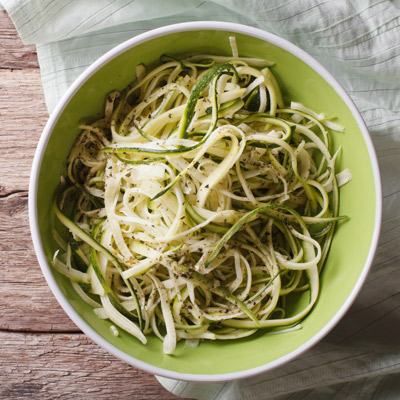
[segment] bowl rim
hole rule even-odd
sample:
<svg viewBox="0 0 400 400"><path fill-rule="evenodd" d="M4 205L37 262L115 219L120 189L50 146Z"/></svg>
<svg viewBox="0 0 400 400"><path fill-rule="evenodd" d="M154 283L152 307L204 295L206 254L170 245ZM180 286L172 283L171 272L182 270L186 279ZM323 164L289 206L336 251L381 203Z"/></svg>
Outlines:
<svg viewBox="0 0 400 400"><path fill-rule="evenodd" d="M204 382L220 382L248 378L279 367L296 358L316 344L334 328L348 310L358 294L364 282L371 267L378 243L380 231L382 214L382 193L380 171L374 147L365 123L355 104L343 88L325 67L324 67L310 55L292 43L278 36L263 30L237 23L214 21L196 21L168 25L145 32L124 42L110 50L93 63L75 80L60 100L48 119L37 146L31 170L29 185L29 216L31 233L35 251L43 274L50 288L60 305L76 325L92 340L113 355L131 365L152 374L178 380ZM109 61L127 50L144 42L169 34L196 30L211 30L232 32L251 36L268 42L289 52L303 61L322 77L336 92L343 100L351 112L361 132L367 148L374 176L376 212L371 245L362 271L346 300L327 324L317 333L296 349L284 356L260 366L237 372L210 375L204 374L183 373L169 370L149 364L125 353L107 341L88 325L67 300L56 282L44 252L39 232L37 208L37 195L40 167L46 147L52 132L67 104L84 83L98 70Z"/></svg>

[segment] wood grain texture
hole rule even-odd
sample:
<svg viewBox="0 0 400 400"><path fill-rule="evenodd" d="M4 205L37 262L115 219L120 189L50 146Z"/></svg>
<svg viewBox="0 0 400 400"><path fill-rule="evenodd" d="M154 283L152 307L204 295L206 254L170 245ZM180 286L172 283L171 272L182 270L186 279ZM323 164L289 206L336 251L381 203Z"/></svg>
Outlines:
<svg viewBox="0 0 400 400"><path fill-rule="evenodd" d="M0 68L13 68L17 69L37 67L38 69L38 63L35 46L25 46L20 39L13 23L5 11L0 11Z"/></svg>
<svg viewBox="0 0 400 400"><path fill-rule="evenodd" d="M37 261L30 235L28 212L28 195L30 171L36 146L48 117L43 94L35 47L22 45L12 22L4 11L0 11L0 231L0 399L10 400L19 399L105 399L172 400L178 398L165 390L152 375L138 370L118 360L83 335L58 304L46 283Z"/></svg>
<svg viewBox="0 0 400 400"><path fill-rule="evenodd" d="M107 400L111 399L164 400L172 400L178 398L161 387L155 377L135 369L116 359L100 348L83 335L10 333L0 332L0 341L2 349L2 356L0 360L0 378L3 382L0 386L0 398L9 400L24 399L36 399L45 400L64 399ZM22 348L24 352L21 363Z"/></svg>
<svg viewBox="0 0 400 400"><path fill-rule="evenodd" d="M0 157L0 257L3 272L0 276L1 293L0 300L0 328L19 331L47 331L77 332L77 328L57 303L46 283L37 262L30 236L28 210L28 191L30 170L37 143L48 116L44 101L39 69L26 68L19 70L0 69L0 112L2 127L0 131L1 150Z"/></svg>
<svg viewBox="0 0 400 400"><path fill-rule="evenodd" d="M0 195L28 189L30 169L38 140L48 117L40 77L40 70L28 68L20 70L0 69L0 117L1 123L0 138L2 150L0 157Z"/></svg>

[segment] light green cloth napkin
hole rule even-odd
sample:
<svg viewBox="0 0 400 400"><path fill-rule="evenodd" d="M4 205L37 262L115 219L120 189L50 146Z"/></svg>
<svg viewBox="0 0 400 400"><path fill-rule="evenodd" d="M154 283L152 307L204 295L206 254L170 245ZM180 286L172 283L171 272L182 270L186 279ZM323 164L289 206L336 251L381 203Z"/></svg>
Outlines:
<svg viewBox="0 0 400 400"><path fill-rule="evenodd" d="M331 0L216 0L210 1L184 0L0 0L13 20L24 43L36 43L47 105L50 111L74 79L93 61L114 46L129 38L153 28L168 24L193 20L218 20L238 22L258 27L283 37L296 44L315 57L338 79L356 103L368 126L378 155L383 181L384 211L380 243L373 267L366 283L352 308L337 327L321 342L297 360L263 375L236 382L210 384L188 383L159 378L160 382L174 394L206 400L232 400L377 399L400 399L400 165L400 0Z"/></svg>

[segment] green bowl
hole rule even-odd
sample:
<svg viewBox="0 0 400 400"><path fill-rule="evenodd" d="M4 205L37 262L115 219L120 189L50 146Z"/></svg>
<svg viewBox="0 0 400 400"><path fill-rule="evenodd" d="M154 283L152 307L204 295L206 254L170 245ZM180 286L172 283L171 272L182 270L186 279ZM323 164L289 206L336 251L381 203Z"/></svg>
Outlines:
<svg viewBox="0 0 400 400"><path fill-rule="evenodd" d="M195 381L225 381L247 377L272 369L291 360L314 345L336 325L351 305L365 280L377 246L382 208L379 170L372 143L364 123L353 102L333 77L309 55L292 44L276 36L257 29L237 24L217 22L195 22L163 27L138 36L116 47L91 65L74 83L61 100L47 123L37 149L31 174L29 204L32 236L36 252L44 275L56 298L77 326L93 340L116 356L134 366L154 374L171 378ZM311 313L301 322L302 330L274 335L259 333L250 337L234 341L207 341L195 348L185 348L180 342L174 355L164 355L161 340L151 336L145 346L124 331L117 337L112 335L109 322L98 318L90 307L81 300L65 278L51 268L51 260L57 246L52 234L52 228L55 218L51 211L53 196L67 165L65 161L78 131L78 124L98 118L102 112L106 93L114 89L122 89L133 80L136 64L155 64L162 54L190 55L202 53L230 55L229 36L236 37L241 56L263 58L274 61L273 71L279 80L285 100L301 102L317 112L338 117L337 122L345 127L345 133L335 133L332 140L334 148L343 147L338 165L339 170L346 167L350 169L353 179L341 189L340 214L351 216L348 221L339 224L321 279L321 288L319 298Z"/></svg>

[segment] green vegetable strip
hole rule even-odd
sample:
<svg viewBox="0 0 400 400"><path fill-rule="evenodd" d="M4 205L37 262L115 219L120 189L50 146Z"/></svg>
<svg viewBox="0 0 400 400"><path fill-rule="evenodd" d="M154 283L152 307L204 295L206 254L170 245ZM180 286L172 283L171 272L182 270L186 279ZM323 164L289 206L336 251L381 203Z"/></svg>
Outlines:
<svg viewBox="0 0 400 400"><path fill-rule="evenodd" d="M284 209L291 213L297 223L299 223L303 229L307 230L306 225L302 217L294 210L288 207L277 205L272 204L260 207L255 209L251 211L245 215L234 224L224 235L220 240L214 249L205 263L206 267L210 265L214 260L222 249L226 244L242 227L244 225L250 221L251 219L259 214L266 214L270 213L276 209Z"/></svg>
<svg viewBox="0 0 400 400"><path fill-rule="evenodd" d="M319 272L321 272L326 260L333 238L335 230L337 220L333 220L329 231L325 238L322 249L322 253L320 263L319 261L318 268ZM334 172L331 172L332 176L333 185L332 198L332 212L334 217L338 216L339 208L339 190Z"/></svg>
<svg viewBox="0 0 400 400"><path fill-rule="evenodd" d="M223 287L216 287L214 282L213 282L208 278L206 276L202 275L196 271L191 270L185 266L181 266L183 273L181 273L185 278L190 280L190 282L198 286L203 287L210 291L215 293L224 298L235 305L243 312L254 322L256 326L260 326L258 321L256 317L248 307L241 301L235 296Z"/></svg>
<svg viewBox="0 0 400 400"><path fill-rule="evenodd" d="M182 119L180 123L178 137L181 138L187 138L187 129L194 115L195 108L201 93L202 93L214 78L219 75L225 70L235 70L232 64L226 63L215 66L206 73L193 90L188 100Z"/></svg>
<svg viewBox="0 0 400 400"><path fill-rule="evenodd" d="M73 233L86 243L91 247L92 251L97 251L101 252L105 255L107 259L113 263L116 268L122 272L124 269L117 259L103 246L92 237L89 235L67 217L63 214L59 207L57 198L54 199L53 206L53 210L58 219ZM143 320L142 322L141 308L139 303L135 292L129 280L126 280L125 282L129 288L137 306L139 324L142 328ZM91 261L95 260L95 253L91 253ZM102 283L106 284L105 283L104 279ZM95 265L93 266L96 271Z"/></svg>
<svg viewBox="0 0 400 400"><path fill-rule="evenodd" d="M198 214L193 208L187 200L188 199L185 199L185 203L186 211L189 217L197 224L199 224L205 221L205 219ZM218 234L224 234L228 231L229 227L213 223L209 223L206 227L205 229Z"/></svg>
<svg viewBox="0 0 400 400"><path fill-rule="evenodd" d="M102 273L98 264L96 250L92 247L90 247L90 258L91 264L96 275L105 292L108 296L113 306L123 315L129 319L133 321L138 321L139 317L133 314L124 308L114 294L112 290L106 282L105 278ZM99 229L104 221L104 218L96 225L93 231L93 237L96 241L96 239ZM140 309L138 306L138 310Z"/></svg>

